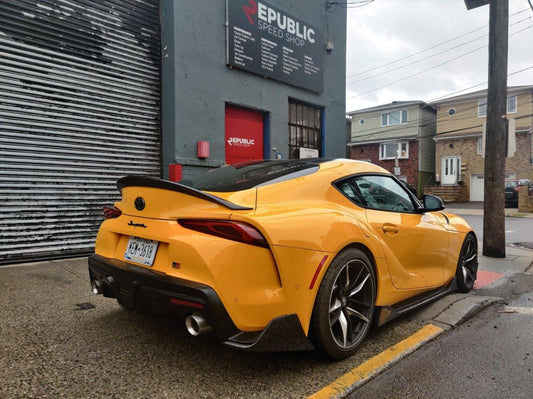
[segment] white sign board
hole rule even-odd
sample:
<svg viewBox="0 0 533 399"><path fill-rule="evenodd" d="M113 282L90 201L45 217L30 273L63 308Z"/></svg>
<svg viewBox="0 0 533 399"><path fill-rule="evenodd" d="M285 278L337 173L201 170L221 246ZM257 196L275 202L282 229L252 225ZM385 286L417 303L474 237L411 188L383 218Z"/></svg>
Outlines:
<svg viewBox="0 0 533 399"><path fill-rule="evenodd" d="M299 150L299 157L300 159L307 158L318 158L319 156L319 154L318 149L313 149L300 147Z"/></svg>

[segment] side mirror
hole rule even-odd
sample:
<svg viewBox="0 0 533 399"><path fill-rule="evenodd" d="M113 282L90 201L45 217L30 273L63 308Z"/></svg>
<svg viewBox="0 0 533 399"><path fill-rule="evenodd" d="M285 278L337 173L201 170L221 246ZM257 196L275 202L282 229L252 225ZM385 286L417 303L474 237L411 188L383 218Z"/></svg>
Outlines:
<svg viewBox="0 0 533 399"><path fill-rule="evenodd" d="M444 209L445 207L443 202L439 197L431 195L424 195L423 198L423 202L424 208L421 210L424 212L439 211Z"/></svg>

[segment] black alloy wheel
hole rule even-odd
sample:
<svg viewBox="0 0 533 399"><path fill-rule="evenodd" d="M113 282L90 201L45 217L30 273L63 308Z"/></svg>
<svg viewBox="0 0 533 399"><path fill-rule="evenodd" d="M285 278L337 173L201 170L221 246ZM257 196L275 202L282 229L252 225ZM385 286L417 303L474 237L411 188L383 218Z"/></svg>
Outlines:
<svg viewBox="0 0 533 399"><path fill-rule="evenodd" d="M312 317L310 336L315 345L327 355L335 359L343 359L353 354L359 345L366 336L370 328L375 305L376 289L376 280L374 270L367 256L360 250L353 248L343 251L335 258L326 273L318 292Z"/></svg>
<svg viewBox="0 0 533 399"><path fill-rule="evenodd" d="M478 250L477 241L474 235L469 233L466 237L462 247L458 262L456 274L457 290L458 292L465 293L469 292L473 287L477 277L478 261Z"/></svg>

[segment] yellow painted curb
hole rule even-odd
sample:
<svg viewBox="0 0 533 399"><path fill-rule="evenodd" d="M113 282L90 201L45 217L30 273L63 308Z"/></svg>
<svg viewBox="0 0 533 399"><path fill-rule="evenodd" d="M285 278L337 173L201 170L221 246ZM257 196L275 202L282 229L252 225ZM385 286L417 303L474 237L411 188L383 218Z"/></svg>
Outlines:
<svg viewBox="0 0 533 399"><path fill-rule="evenodd" d="M413 352L417 349L424 343L431 340L442 333L444 330L437 326L430 324L420 329L419 331L402 341L368 360L356 368L345 374L329 385L309 397L309 399L322 399L343 397L365 382L393 364L408 354Z"/></svg>

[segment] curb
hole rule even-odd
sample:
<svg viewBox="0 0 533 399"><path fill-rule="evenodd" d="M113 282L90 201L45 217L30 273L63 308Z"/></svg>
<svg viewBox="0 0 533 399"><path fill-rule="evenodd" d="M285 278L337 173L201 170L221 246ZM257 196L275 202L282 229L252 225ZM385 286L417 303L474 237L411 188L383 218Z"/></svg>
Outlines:
<svg viewBox="0 0 533 399"><path fill-rule="evenodd" d="M495 304L504 302L502 298L489 296L481 296L465 294L452 294L430 305L426 308L420 311L417 318L439 325L448 330L456 327L469 319L484 309Z"/></svg>
<svg viewBox="0 0 533 399"><path fill-rule="evenodd" d="M419 331L402 341L366 361L359 366L342 376L335 381L314 394L308 397L308 399L324 399L343 398L382 372L391 367L410 354L414 352L426 343L434 339L446 331L442 328L432 324L428 324L420 329Z"/></svg>
<svg viewBox="0 0 533 399"><path fill-rule="evenodd" d="M417 317L430 322L417 332L407 338L366 361L309 397L307 399L323 399L344 398L369 381L374 378L426 344L445 332L455 328L491 305L505 302L501 297L481 296L474 296L466 294L454 294L443 298L422 311Z"/></svg>

